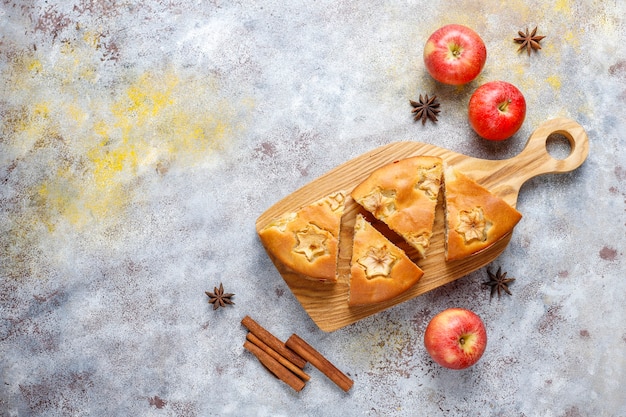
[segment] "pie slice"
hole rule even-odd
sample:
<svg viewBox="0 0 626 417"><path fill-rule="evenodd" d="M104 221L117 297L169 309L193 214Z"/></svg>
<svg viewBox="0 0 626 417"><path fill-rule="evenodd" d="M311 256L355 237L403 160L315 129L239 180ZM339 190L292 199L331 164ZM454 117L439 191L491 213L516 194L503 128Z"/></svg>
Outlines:
<svg viewBox="0 0 626 417"><path fill-rule="evenodd" d="M357 214L354 230L353 249L350 272L349 296L348 305L353 306L377 303L391 299L403 293L413 286L423 276L423 271L408 258L404 251L396 246L370 224L361 214Z"/></svg>
<svg viewBox="0 0 626 417"><path fill-rule="evenodd" d="M346 191L338 191L323 198L294 212L286 213L270 222L266 227L259 231L259 236L267 251L283 264L295 272L303 275L307 278L322 281L337 282L338 243L342 216L345 208Z"/></svg>
<svg viewBox="0 0 626 417"><path fill-rule="evenodd" d="M489 247L511 232L522 216L517 210L470 178L451 168L446 168L444 176L444 198L446 209L446 240L445 255L447 260L456 260L463 259Z"/></svg>
<svg viewBox="0 0 626 417"><path fill-rule="evenodd" d="M378 219L387 224L391 230L397 233L413 247L417 250L420 257L424 258L432 236L437 202L442 179L443 165L441 158L430 156L416 156L394 162L377 169L350 193L354 200Z"/></svg>

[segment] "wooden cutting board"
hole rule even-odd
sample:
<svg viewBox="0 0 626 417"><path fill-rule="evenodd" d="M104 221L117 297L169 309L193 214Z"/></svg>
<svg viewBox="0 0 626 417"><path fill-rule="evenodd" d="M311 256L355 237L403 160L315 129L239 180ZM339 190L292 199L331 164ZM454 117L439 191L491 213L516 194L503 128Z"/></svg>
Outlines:
<svg viewBox="0 0 626 417"><path fill-rule="evenodd" d="M513 158L502 160L487 160L470 157L432 145L416 142L398 142L389 144L362 155L339 166L289 195L272 206L257 219L256 230L260 230L276 217L309 204L335 191L345 190L349 193L374 170L393 161L417 155L440 156L448 166L453 166L515 207L521 186L529 179L542 174L570 172L580 166L589 154L588 138L582 126L570 119L559 118L544 122L531 136L522 152ZM373 222L389 239L406 251L409 256L424 271L424 275L416 285L403 294L387 302L367 306L349 307L347 303L349 292L349 277L353 228L357 212L365 213L355 201L348 197L341 227L338 265L339 277L337 283L323 283L307 279L290 270L269 254L279 272L295 296L312 319L322 331L333 331L420 295L464 276L492 262L507 246L511 238L511 233L488 249L464 260L446 262L444 256L444 215L442 205L438 205L431 244L426 259L419 259L415 251L381 223ZM571 151L568 157L559 160L552 157L547 149L547 140L550 135L561 135L569 141Z"/></svg>

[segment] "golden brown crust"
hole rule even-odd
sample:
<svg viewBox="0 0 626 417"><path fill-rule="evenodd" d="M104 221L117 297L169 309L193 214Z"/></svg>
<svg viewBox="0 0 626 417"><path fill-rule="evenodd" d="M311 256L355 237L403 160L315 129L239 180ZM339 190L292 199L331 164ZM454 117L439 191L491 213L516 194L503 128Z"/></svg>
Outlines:
<svg viewBox="0 0 626 417"><path fill-rule="evenodd" d="M345 206L346 192L340 191L323 198L295 212L286 213L282 216L274 220L259 232L259 236L265 248L269 252L283 264L294 271L309 278L324 281L337 282L337 269L338 243L342 216Z"/></svg>
<svg viewBox="0 0 626 417"><path fill-rule="evenodd" d="M444 175L445 180L444 189L446 211L446 260L459 260L475 254L489 247L511 232L522 216L519 212L503 200L468 177L456 171L452 168L447 168Z"/></svg>
<svg viewBox="0 0 626 417"><path fill-rule="evenodd" d="M352 191L351 195L353 199L380 220L384 222L416 249L421 257L425 257L426 251L430 243L435 216L436 205L442 179L443 165L441 158L430 156L416 156L391 163L376 170Z"/></svg>
<svg viewBox="0 0 626 417"><path fill-rule="evenodd" d="M423 271L412 262L401 249L397 247L372 226L361 214L357 214L354 231L353 248L351 267L349 305L353 306L383 302L393 298L403 293L413 286L423 276Z"/></svg>

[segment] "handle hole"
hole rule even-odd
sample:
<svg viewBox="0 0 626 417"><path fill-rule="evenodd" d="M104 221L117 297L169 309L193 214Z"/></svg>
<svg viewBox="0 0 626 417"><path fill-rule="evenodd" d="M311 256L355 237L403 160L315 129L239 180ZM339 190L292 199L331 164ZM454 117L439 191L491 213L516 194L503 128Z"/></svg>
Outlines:
<svg viewBox="0 0 626 417"><path fill-rule="evenodd" d="M547 137L546 142L546 148L548 153L555 159L559 160L563 160L570 156L573 150L573 139L560 132L554 132Z"/></svg>

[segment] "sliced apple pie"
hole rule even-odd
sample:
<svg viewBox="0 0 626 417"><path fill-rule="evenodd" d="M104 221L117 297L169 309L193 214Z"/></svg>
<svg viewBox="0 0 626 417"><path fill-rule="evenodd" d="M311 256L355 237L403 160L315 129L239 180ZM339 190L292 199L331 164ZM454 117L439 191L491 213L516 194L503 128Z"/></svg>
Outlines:
<svg viewBox="0 0 626 417"><path fill-rule="evenodd" d="M451 168L446 168L444 176L445 180L444 193L446 224L446 243L445 252L446 260L457 260L466 258L489 247L511 232L522 216L517 210L467 176Z"/></svg>
<svg viewBox="0 0 626 417"><path fill-rule="evenodd" d="M333 282L337 282L337 267L338 245L342 216L345 208L346 192L338 191L323 198L294 212L286 213L270 222L266 227L259 231L259 237L268 252L290 269L311 279Z"/></svg>
<svg viewBox="0 0 626 417"><path fill-rule="evenodd" d="M391 299L403 293L416 284L424 272L408 258L404 251L396 246L370 224L361 214L357 214L354 230L352 260L351 258L349 293L349 305L353 306L377 303Z"/></svg>
<svg viewBox="0 0 626 417"><path fill-rule="evenodd" d="M430 156L416 156L394 162L377 169L350 193L354 200L378 219L385 223L418 251L420 257L425 257L433 232L433 228L438 197L442 181L443 165L441 158Z"/></svg>

